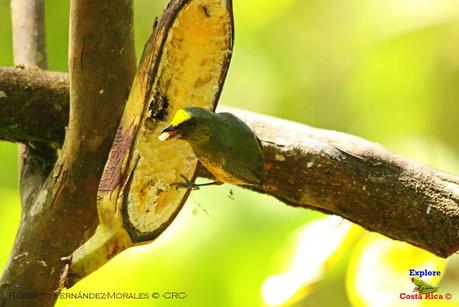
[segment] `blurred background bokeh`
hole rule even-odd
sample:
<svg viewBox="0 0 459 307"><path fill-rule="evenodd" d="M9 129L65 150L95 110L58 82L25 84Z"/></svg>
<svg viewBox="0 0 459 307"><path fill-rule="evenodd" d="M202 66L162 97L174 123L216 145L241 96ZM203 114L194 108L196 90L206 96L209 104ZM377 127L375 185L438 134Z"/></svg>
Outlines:
<svg viewBox="0 0 459 307"><path fill-rule="evenodd" d="M459 175L459 0L234 0L236 38L233 59L221 100L222 103L297 121L318 127L352 133L382 144L392 151ZM176 220L155 243L127 250L69 292L147 292L184 291L187 295L186 299L130 300L60 300L57 306L198 306L360 306L459 306L459 260L457 255L445 261L407 244L390 240L380 235L368 232L339 218L329 217L312 211L289 207L272 198L226 185L194 192ZM0 242L0 268L6 263L20 217L17 178L17 145L0 141ZM46 0L47 39L50 70L67 71L67 52L69 0ZM442 270L442 278L430 282L440 285L439 293L452 293L452 300L424 301L400 300L400 292L413 293L408 274L408 268ZM139 55L152 27L153 19L163 11L167 1L135 0L135 23L137 54ZM0 66L13 65L9 1L0 0Z"/></svg>

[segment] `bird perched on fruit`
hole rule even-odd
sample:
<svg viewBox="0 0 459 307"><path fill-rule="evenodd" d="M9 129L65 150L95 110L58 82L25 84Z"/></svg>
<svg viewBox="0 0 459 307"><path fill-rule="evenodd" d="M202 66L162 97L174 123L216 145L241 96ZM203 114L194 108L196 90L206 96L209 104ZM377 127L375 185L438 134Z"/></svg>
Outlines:
<svg viewBox="0 0 459 307"><path fill-rule="evenodd" d="M262 186L266 179L264 158L260 141L248 126L241 120L232 114L228 113L215 113L202 108L193 107L178 110L169 126L163 129L159 137L161 141L177 138L188 142L197 158L215 178L214 182L203 184L196 184L189 182L174 184L179 187L196 188L205 185L228 183L239 185Z"/></svg>

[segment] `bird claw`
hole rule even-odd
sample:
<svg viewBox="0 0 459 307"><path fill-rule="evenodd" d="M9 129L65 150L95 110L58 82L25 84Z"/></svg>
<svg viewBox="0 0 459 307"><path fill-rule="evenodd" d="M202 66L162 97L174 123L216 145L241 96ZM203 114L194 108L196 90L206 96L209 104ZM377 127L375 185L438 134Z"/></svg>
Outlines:
<svg viewBox="0 0 459 307"><path fill-rule="evenodd" d="M214 185L220 185L224 183L217 181L199 184L192 182L185 177L184 175L180 174L180 175L184 181L185 182L181 182L173 183L170 185L177 188L185 188L193 190L198 190L201 188L199 187Z"/></svg>
<svg viewBox="0 0 459 307"><path fill-rule="evenodd" d="M173 183L170 185L176 188L185 188L193 190L200 190L199 185L193 182L192 182L182 174L180 174L180 178L181 176L184 181L185 182L179 182Z"/></svg>
<svg viewBox="0 0 459 307"><path fill-rule="evenodd" d="M176 182L178 183L173 183L170 185L176 188L185 188L193 190L199 190L200 188L196 184L192 183L180 182Z"/></svg>

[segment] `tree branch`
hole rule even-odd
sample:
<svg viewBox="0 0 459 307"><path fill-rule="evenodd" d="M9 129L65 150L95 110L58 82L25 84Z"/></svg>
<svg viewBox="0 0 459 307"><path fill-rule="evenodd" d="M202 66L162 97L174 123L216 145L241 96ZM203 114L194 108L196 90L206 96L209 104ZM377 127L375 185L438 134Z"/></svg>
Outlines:
<svg viewBox="0 0 459 307"><path fill-rule="evenodd" d="M20 305L20 302L9 297L9 293L13 292L21 287L11 282L11 276L7 274L17 272L15 265L19 264L18 256L19 250L15 248L20 246L23 234L22 227L33 204L33 199L39 191L50 172L56 159L56 151L48 143L31 140L19 145L19 157L20 177L19 181L21 205L22 210L21 225L17 232L15 245L10 255L9 261L0 282L0 304L3 306L15 306ZM45 37L44 4L44 0L12 0L11 5L14 58L16 64L22 67L32 67L42 69L47 69L47 63ZM35 108L38 106L32 103L31 108ZM13 121L10 126L15 126ZM26 251L23 255L29 255Z"/></svg>
<svg viewBox="0 0 459 307"><path fill-rule="evenodd" d="M38 67L42 69L46 69L47 65L46 44L44 14L44 0L12 0L11 3L12 22L14 59L17 65L23 65L27 67Z"/></svg>
<svg viewBox="0 0 459 307"><path fill-rule="evenodd" d="M262 139L264 153L267 161L273 164L268 173L267 193L291 205L314 209L327 213L339 215L360 225L369 230L378 232L394 239L408 242L445 258L459 249L459 177L431 168L389 152L381 146L357 137L338 132L313 128L305 125L239 110L225 108L245 121Z"/></svg>
<svg viewBox="0 0 459 307"><path fill-rule="evenodd" d="M339 215L359 224L370 230L379 232L395 239L405 241L425 249L443 257L450 255L459 249L459 177L422 165L389 152L381 146L350 135L333 131L317 129L296 123L222 106L218 111L229 111L240 117L251 126L263 141L263 147L267 162L271 164L265 191L259 191L273 196L290 205L318 210L326 213ZM41 73L42 83L51 89L56 88L53 102L49 101L39 90L35 92L36 72L31 71L26 83L25 72L12 69L0 69L0 85L7 85L11 94L0 100L0 110L4 104L18 105L12 111L25 112L21 106L28 102L23 100L29 94L36 93L35 97L44 103L48 101L48 109L57 119L59 115L53 106L57 104L61 105L64 114L68 107L68 97L64 89L66 75L62 73ZM36 127L29 127L25 134L35 135L36 131L43 131L43 120L36 119L33 123ZM51 131L63 130L65 124L65 116L52 123ZM9 135L0 137L15 139L13 130ZM23 93L24 96L16 96L12 93ZM59 138L54 138L50 142L59 142ZM55 78L59 79L63 83L55 83ZM203 170L201 175L210 176ZM12 115L23 119L25 116ZM8 80L1 80L5 75Z"/></svg>
<svg viewBox="0 0 459 307"><path fill-rule="evenodd" d="M47 69L47 62L45 36L44 0L13 0L11 3L12 25L14 53L14 58L16 65L23 67L32 67L42 69ZM48 175L56 159L56 151L46 143L29 141L19 147L20 183L21 204L23 209L27 206L28 200L32 193L38 189L43 183Z"/></svg>
<svg viewBox="0 0 459 307"><path fill-rule="evenodd" d="M0 68L0 113L8 116L0 116L0 138L14 142L25 143L35 142L38 143L49 143L56 147L61 147L64 140L65 128L68 124L69 108L69 95L68 76L67 74L44 71L37 69L26 70L18 68Z"/></svg>
<svg viewBox="0 0 459 307"><path fill-rule="evenodd" d="M52 306L56 298L53 292L58 288L59 276L64 266L60 258L70 254L93 233L97 223L96 198L98 183L122 113L135 70L135 59L132 26L132 1L121 0L107 1L71 0L71 30L69 50L70 84L70 111L69 130L64 142L61 155L43 184L27 201L27 205L24 209L15 244L0 282L1 306ZM43 120L42 124L48 127L53 124L49 119L58 117L60 112L69 110L68 99L62 110L55 109L59 102L57 97L63 93L58 91L46 99L54 106ZM0 90L0 100L7 100L12 91L10 86ZM33 293L40 294L30 300L20 299L21 293ZM62 126L59 133L49 133L44 139L56 136L60 141L63 135ZM38 101L44 101L46 89L33 96ZM17 125L27 132L29 123ZM23 81L28 78L17 77ZM2 132L9 130L2 127ZM33 120L30 125L37 124Z"/></svg>

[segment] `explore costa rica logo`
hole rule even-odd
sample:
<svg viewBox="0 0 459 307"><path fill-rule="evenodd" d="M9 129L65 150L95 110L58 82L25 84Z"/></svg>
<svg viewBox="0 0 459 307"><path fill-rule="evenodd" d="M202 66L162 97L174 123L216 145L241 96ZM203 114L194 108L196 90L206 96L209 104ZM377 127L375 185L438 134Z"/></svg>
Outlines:
<svg viewBox="0 0 459 307"><path fill-rule="evenodd" d="M439 287L432 284L428 282L423 280L422 277L427 276L440 276L442 272L438 271L431 271L426 269L418 271L410 268L409 272L410 280L416 287L411 291L416 293L406 293L404 292L400 293L400 299L442 299L450 300L452 297L452 293L437 293Z"/></svg>

